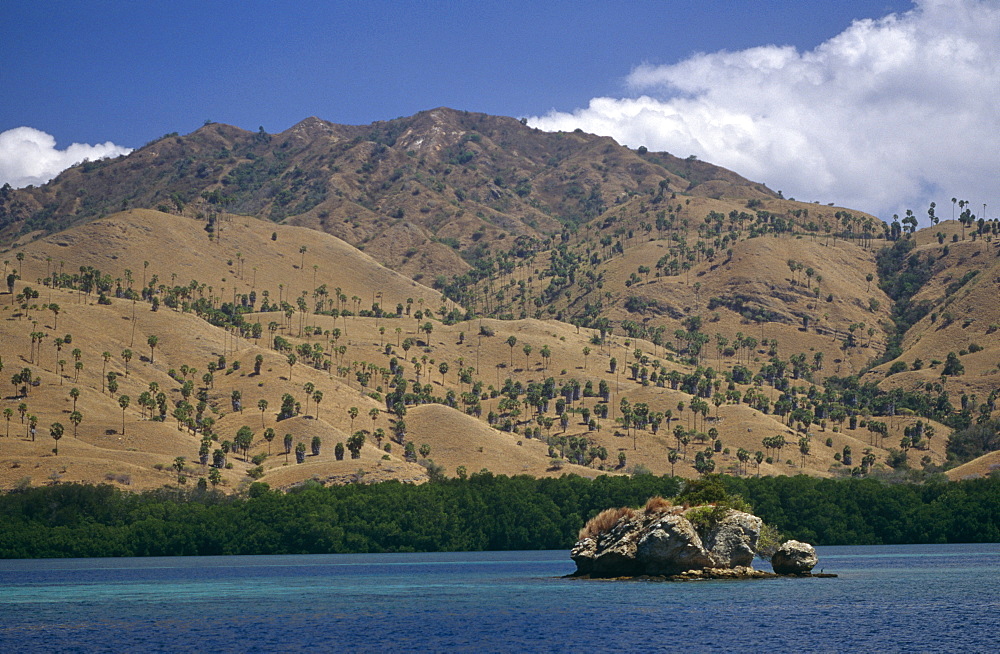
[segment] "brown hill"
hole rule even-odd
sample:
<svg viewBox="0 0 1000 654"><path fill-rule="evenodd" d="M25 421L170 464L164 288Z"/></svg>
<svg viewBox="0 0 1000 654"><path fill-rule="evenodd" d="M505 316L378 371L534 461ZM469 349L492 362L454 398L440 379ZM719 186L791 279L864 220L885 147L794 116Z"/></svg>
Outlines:
<svg viewBox="0 0 1000 654"><path fill-rule="evenodd" d="M186 136L170 134L118 159L84 163L68 170L44 187L15 190L6 187L0 195L0 243L21 234L52 232L132 206L206 216L218 211L255 215L315 228L367 249L377 260L415 276L462 273L484 250L509 249L517 238L541 239L600 214L609 205L636 194L652 194L660 188L716 196L724 190L745 197L773 197L774 193L731 172L703 162L682 161L665 153L639 155L607 138L581 133L544 133L511 119L440 108L405 118L363 126L344 126L310 118L277 135L248 132L226 125L210 124Z"/></svg>
<svg viewBox="0 0 1000 654"><path fill-rule="evenodd" d="M1000 451L993 451L964 464L951 469L946 472L948 479L955 481L966 479L973 479L995 475L1000 468Z"/></svg>
<svg viewBox="0 0 1000 654"><path fill-rule="evenodd" d="M4 470L8 485L22 478L13 464L27 456L47 458L53 444L47 432L50 424L59 420L68 428L67 392L74 387L80 389L79 408L84 417L78 439L63 439L59 457L47 462L58 473L71 459L105 460L108 475L127 475L136 486L160 485L170 479L170 474L150 472L154 463L169 469L174 456L196 459L198 438L180 436L174 427L143 419L147 414L134 403L151 382L178 399L179 383L166 374L170 369L199 368L189 379L200 384L209 362L228 356L230 366L219 371L208 389L208 402L220 433L232 435L247 421L227 407L232 390L255 394L244 401L255 410L258 399L268 399L277 408L282 393L300 391L299 384L247 376L257 352L264 357L264 370L286 369L284 357L253 344L261 339L242 338L199 319L191 309L150 311L150 304L113 298L102 306L95 295L49 287L36 302L3 302L1 362L5 371L17 372L26 367L41 382L24 397L18 394L4 398L2 405L13 410L23 403L39 420L39 436L27 443L13 439L0 448L9 464ZM149 287L193 288L184 305L206 297L214 305L253 293L261 298L293 300L305 293L313 304L316 290L331 287L352 298L402 305L440 305L440 295L372 261L369 257L334 238L291 226L275 226L244 218L223 221L223 238L209 241L201 223L191 219L136 209L31 243L18 266L26 279L38 279L58 270L98 269L108 288ZM325 409L346 413L348 396L367 410L378 404L353 392L345 395L342 383L314 370L315 386L326 394ZM132 405L124 412L128 424L138 417L138 426L121 434L122 412L116 399L102 392L104 370L124 373L123 351L133 351L129 376L120 382L120 393L130 395ZM283 423L299 443L318 433L332 442L345 439L342 431L325 423L320 431L294 428L299 418ZM275 313L270 316L283 324L277 329L297 333L298 325ZM46 334L36 354L31 335ZM101 449L99 453L77 450L81 442ZM69 334L72 340L56 351L52 345ZM53 472L28 474L38 483ZM153 352L146 342L151 335L159 339ZM75 349L84 368L77 375ZM234 370L232 362L242 358L242 370ZM16 414L14 434L23 426ZM101 352L111 355L105 364Z"/></svg>
<svg viewBox="0 0 1000 654"><path fill-rule="evenodd" d="M702 162L620 147L609 139L578 133L548 135L509 119L441 109L359 128L309 119L277 136L211 124L187 136L168 135L125 158L76 166L43 188L0 191L0 229L20 245L2 252L14 292L0 294L0 351L6 375L28 370L36 385L14 382L0 406L11 409L11 440L0 443L1 483L127 476L136 488L177 481L176 456L185 480L210 474L197 460L205 426L173 411L202 401L213 451L248 426L255 433L249 452L229 453L222 481L235 489L257 477L282 488L313 477L327 484L393 478L415 481L485 468L509 474L674 472L693 477L703 465L735 474L841 474L943 466L950 429L993 414L998 393L995 223L963 227L950 221L909 236L853 210L787 200L729 171ZM54 457L48 425L66 421L69 384L81 390L79 437L64 436ZM128 378L116 380L132 404L123 410L106 388L106 369L124 374L126 349L134 351ZM165 423L136 401L152 382L168 397ZM298 464L284 452L284 434L308 448L318 436L321 453ZM357 458L336 459L335 448L360 432L366 437ZM17 409L23 402L40 427L33 443ZM942 375L951 350L964 372ZM298 406L279 416L286 395ZM152 363L147 337L159 338ZM65 329L73 341L54 350ZM85 367L76 375L74 348Z"/></svg>
<svg viewBox="0 0 1000 654"><path fill-rule="evenodd" d="M112 279L115 287L140 289L152 282L156 288L182 286L196 282L194 298L214 295L223 303L253 291L261 300L266 293L272 302L293 302L305 293L311 310L318 298L313 292L325 285L327 300L339 287L341 295L360 298L350 306L368 309L376 302L388 307L411 300L440 306L440 294L378 264L371 257L341 241L304 228L274 225L254 219L226 214L218 222L215 236L210 238L202 222L190 218L146 210L130 210L36 242L23 250L25 257L22 262L13 261L25 281L40 287L41 279L52 274L74 274L82 267L94 268Z"/></svg>
<svg viewBox="0 0 1000 654"><path fill-rule="evenodd" d="M910 327L902 342L903 354L872 371L871 376L887 388L920 388L929 383L941 385L955 397L966 395L984 401L1000 387L1000 337L1000 243L982 238L953 241L962 231L957 223L949 221L920 232L912 255L930 261L927 280L913 297L913 304L923 304L923 317ZM959 374L944 373L949 354L957 357L962 370ZM932 230L945 236L942 244L931 234ZM894 366L905 370L887 376Z"/></svg>
<svg viewBox="0 0 1000 654"><path fill-rule="evenodd" d="M735 243L732 258L716 262L704 261L692 266L689 275L656 277L627 286L624 282L642 266L653 269L668 247L662 240L651 241L635 246L628 255L609 262L604 269L605 288L620 289L608 298L607 316L619 323L630 319L652 329L662 325L670 338L690 316L701 316L706 331L731 337L740 332L763 341L776 339L783 353L809 352L810 357L822 351L829 374L846 375L858 373L885 346L881 324L889 319L891 301L878 287L865 282L866 275L876 272L872 252L843 241L833 246L822 240L785 238L756 238ZM786 262L794 259L815 273L811 284L802 272L791 273ZM855 324L861 346L845 349L841 346ZM875 330L871 336L866 333L869 326ZM714 342L708 351L715 352Z"/></svg>
<svg viewBox="0 0 1000 654"><path fill-rule="evenodd" d="M857 459L869 447L880 466L913 417L891 419L886 439L844 424L814 425L808 453L799 452L798 439L805 433L754 403L727 399L702 417L692 414L693 392L630 378L636 348L656 371L689 375L696 369L659 344L623 334L600 342L599 331L550 320L477 320L452 323L416 313L441 306L439 294L387 269L336 238L238 216L220 220L221 238L209 238L198 220L136 209L41 239L20 249L24 260L11 262L39 291L39 298L25 299L25 283L18 280L10 303L1 299L4 373L28 369L37 381L22 398L17 384L0 403L12 410L10 438L0 443L0 482L7 486L58 479L127 482L136 489L177 481L176 457L184 479L208 476L209 469L197 463L201 434L176 420L172 410L183 400L185 380L202 392L218 448L246 425L255 433L248 455L231 452L221 481L234 489L251 482L252 456L272 453L262 464L261 479L281 488L312 478L328 483L385 479L424 480L428 470L405 460L403 444L392 437L395 418L385 411L386 374L396 358L405 366L406 377L439 403L412 407L406 416L406 441L431 447L427 457L447 475L484 468L512 475L649 471L695 476L694 453L720 442L715 469L740 474L836 474L843 466L834 456L850 446ZM307 305L307 311L246 313L247 323L268 324L294 347L321 347L325 356L289 365L286 354L273 351L267 338L211 325L212 312L254 291L258 302L307 294L310 305L323 296L310 293L326 285L356 296L335 303L347 313L377 288L385 307L400 306L400 316L321 315ZM761 279L804 303L780 269L791 243L802 260L845 270L825 273L837 295L865 271L863 251L855 245L789 238L742 240L733 250L731 285L752 284L744 257L757 259ZM519 416L503 405L504 390L511 382L524 388L551 378L555 389L589 382L594 391L570 402L564 428L555 401L542 413L521 404ZM657 428L620 425L622 398L674 416ZM81 285L66 271L99 269L108 304L99 304L97 294L39 284L56 273L60 285ZM155 422L137 400L152 382L168 395L167 421ZM786 446L760 465L738 462L737 450L761 451L764 436L784 435ZM769 355L762 345L757 353L707 355L705 361L724 371ZM321 452L298 465L284 453L284 434L307 446L319 436ZM357 459L337 460L333 448L361 428L368 432ZM938 424L938 435L921 454L932 465L943 463L947 428ZM779 321L763 323L767 338L794 343L797 328ZM609 416L587 424L581 417L605 404L596 392L602 381L609 385ZM279 420L278 410L286 393L299 403L298 416ZM74 438L69 421L74 386L83 419ZM67 427L55 457L48 427L56 421ZM152 289L144 302L114 296L128 294L131 287ZM118 395L108 394L106 371L120 373ZM782 394L766 384L754 391L774 404ZM725 316L715 327L760 330ZM680 424L694 436L685 445L672 432ZM208 380L203 375L222 355L228 360ZM307 382L322 395L319 405L301 389ZM39 418L34 442L26 425L31 414ZM66 333L73 339L56 351L55 338ZM185 288L190 291L171 308L169 298ZM830 335L798 334L804 344ZM122 351L133 349L127 378ZM31 333L45 332L41 346L33 347ZM232 406L233 391L241 393L242 412ZM75 371L73 350L79 349L83 370ZM123 412L117 400L122 392L132 400ZM666 455L675 447L682 455L671 465ZM734 384L741 399L753 385ZM151 311L151 297L164 298L158 311ZM844 321L858 308L846 301ZM253 360L261 355L261 374L253 372ZM262 439L267 428L275 430L274 442ZM154 351L146 344L150 335L159 337ZM25 424L16 409L26 403ZM468 393L478 383L479 396Z"/></svg>
<svg viewBox="0 0 1000 654"><path fill-rule="evenodd" d="M486 469L496 474L515 475L547 476L569 473L592 477L598 474L594 469L576 465L553 466L546 445L539 440L522 438L515 434L506 434L491 428L481 421L442 405L427 405L414 408L408 416L407 423L415 434L419 434L420 445L430 445L430 458L449 473L461 466L470 473Z"/></svg>

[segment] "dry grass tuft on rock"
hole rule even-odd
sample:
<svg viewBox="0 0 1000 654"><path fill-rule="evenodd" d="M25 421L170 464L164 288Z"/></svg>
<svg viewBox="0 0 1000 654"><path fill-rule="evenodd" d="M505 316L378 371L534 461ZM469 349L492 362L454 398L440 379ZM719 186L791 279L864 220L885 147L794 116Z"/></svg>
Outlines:
<svg viewBox="0 0 1000 654"><path fill-rule="evenodd" d="M618 508L610 508L603 511L588 521L578 534L579 539L592 538L596 539L600 535L609 531L614 527L622 517L632 518L637 514L636 510L629 507L622 507Z"/></svg>
<svg viewBox="0 0 1000 654"><path fill-rule="evenodd" d="M667 512L674 508L674 504L668 499L658 496L653 496L648 499L644 508L644 512L646 516Z"/></svg>

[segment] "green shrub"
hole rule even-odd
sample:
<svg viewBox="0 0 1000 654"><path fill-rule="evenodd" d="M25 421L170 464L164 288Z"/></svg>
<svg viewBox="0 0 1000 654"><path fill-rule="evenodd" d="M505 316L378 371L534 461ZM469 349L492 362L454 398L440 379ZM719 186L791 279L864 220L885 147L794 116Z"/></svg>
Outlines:
<svg viewBox="0 0 1000 654"><path fill-rule="evenodd" d="M889 376L903 372L904 372L908 369L908 365L902 361L895 361L890 367L886 375Z"/></svg>

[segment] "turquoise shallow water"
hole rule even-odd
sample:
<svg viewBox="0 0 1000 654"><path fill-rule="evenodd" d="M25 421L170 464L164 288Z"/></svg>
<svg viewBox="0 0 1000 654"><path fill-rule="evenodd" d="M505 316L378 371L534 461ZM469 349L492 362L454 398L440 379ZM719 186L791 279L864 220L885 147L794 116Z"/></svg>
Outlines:
<svg viewBox="0 0 1000 654"><path fill-rule="evenodd" d="M681 649L692 651L996 651L1000 646L1000 544L819 548L821 569L841 575L836 579L792 579L671 583L588 581L561 578L574 570L566 552L518 552L0 561L0 652L67 651L328 651L661 651Z"/></svg>

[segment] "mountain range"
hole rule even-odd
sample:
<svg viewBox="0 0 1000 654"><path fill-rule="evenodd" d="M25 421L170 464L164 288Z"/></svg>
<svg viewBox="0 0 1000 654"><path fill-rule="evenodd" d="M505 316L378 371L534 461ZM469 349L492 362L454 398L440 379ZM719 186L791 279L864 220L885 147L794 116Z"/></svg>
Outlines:
<svg viewBox="0 0 1000 654"><path fill-rule="evenodd" d="M9 410L10 440L0 441L0 483L7 487L50 479L117 480L145 487L210 476L234 489L256 478L283 488L312 477L333 483L390 478L417 480L487 468L505 474L702 473L709 469L737 474L929 474L974 458L948 475L985 474L991 470L998 377L997 223L964 215L918 230L912 217L887 224L862 211L795 200L710 163L623 146L590 133L543 133L517 120L440 108L391 121L348 127L310 117L278 135L210 123L188 135L168 134L121 158L79 163L42 187L0 189L0 250L10 293L0 297L3 372L18 378L0 404ZM296 444L321 440L320 454L288 465L281 431ZM52 454L51 423L67 424L78 403L84 417ZM225 449L226 468L200 464L206 450ZM359 442L357 459L335 457L335 447ZM231 449L241 428L252 431L248 447ZM120 392L109 393L107 371L116 372ZM163 403L137 406L144 391Z"/></svg>

